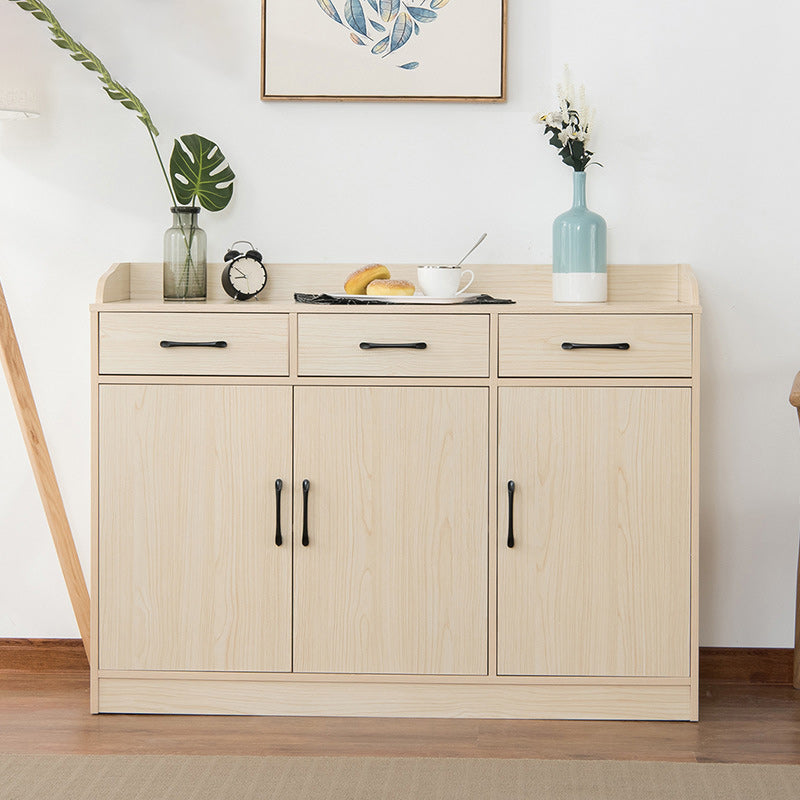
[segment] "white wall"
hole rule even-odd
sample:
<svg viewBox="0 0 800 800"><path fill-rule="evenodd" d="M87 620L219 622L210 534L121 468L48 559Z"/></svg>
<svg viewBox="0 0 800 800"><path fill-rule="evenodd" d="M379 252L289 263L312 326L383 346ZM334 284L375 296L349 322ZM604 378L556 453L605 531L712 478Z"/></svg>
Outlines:
<svg viewBox="0 0 800 800"><path fill-rule="evenodd" d="M509 0L508 103L500 105L461 104L263 103L259 98L260 0L69 0L51 0L64 26L103 58L115 76L139 94L154 116L167 155L173 136L196 131L220 143L238 175L235 199L223 213L204 216L212 261L236 238L253 239L271 261L434 261L451 259L487 229L480 260L503 263L546 263L551 259L550 224L570 204L570 176L531 119L550 106L563 63L569 62L599 111L595 150L604 167L590 173L589 204L609 220L609 260L616 263L690 262L698 274L704 307L701 514L701 644L709 646L791 646L800 495L800 430L786 397L800 362L800 275L794 187L798 177L796 137L800 122L796 80L800 69L795 33L800 11L787 2L733 0L571 0ZM144 128L132 114L107 99L93 76L48 42L46 27L7 1L0 6L0 66L24 62L47 81L41 119L0 126L0 271L83 563L89 565L89 355L88 310L98 276L115 260L160 260L161 236L169 221L168 198ZM0 637L73 637L77 632L7 392L0 383Z"/></svg>

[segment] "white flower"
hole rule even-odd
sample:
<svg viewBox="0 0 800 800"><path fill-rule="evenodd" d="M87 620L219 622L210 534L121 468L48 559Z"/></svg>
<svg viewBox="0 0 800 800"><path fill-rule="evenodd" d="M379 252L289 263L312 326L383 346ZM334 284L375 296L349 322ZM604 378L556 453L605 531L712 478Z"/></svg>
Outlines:
<svg viewBox="0 0 800 800"><path fill-rule="evenodd" d="M568 140L572 137L573 130L571 126L566 126L558 135L560 142L561 140L562 145L566 145Z"/></svg>
<svg viewBox="0 0 800 800"><path fill-rule="evenodd" d="M539 116L539 121L546 126L555 127L562 125L562 116L560 110L555 112L548 112Z"/></svg>

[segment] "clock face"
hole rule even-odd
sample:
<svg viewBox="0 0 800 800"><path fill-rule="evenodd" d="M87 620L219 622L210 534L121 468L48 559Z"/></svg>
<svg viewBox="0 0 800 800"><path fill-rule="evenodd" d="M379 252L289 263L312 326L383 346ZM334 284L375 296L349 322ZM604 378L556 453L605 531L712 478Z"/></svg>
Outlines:
<svg viewBox="0 0 800 800"><path fill-rule="evenodd" d="M240 295L251 297L263 289L267 281L266 271L262 263L252 258L242 257L234 260L228 268L229 279L234 290Z"/></svg>

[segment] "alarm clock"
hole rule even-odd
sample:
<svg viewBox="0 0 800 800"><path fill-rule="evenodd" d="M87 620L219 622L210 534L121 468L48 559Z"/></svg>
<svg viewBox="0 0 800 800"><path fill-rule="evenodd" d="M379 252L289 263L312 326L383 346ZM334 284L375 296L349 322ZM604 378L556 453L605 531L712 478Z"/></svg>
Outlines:
<svg viewBox="0 0 800 800"><path fill-rule="evenodd" d="M247 300L257 295L266 285L268 278L267 270L262 262L262 254L255 249L250 241L238 241L233 243L224 257L226 264L221 273L221 281L224 291L235 300ZM239 244L248 244L251 248L243 253L235 248Z"/></svg>

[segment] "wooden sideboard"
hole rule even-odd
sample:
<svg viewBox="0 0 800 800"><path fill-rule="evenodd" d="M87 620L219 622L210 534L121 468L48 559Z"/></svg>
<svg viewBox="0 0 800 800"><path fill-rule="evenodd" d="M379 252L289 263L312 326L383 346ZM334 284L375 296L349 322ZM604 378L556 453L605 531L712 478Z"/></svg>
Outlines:
<svg viewBox="0 0 800 800"><path fill-rule="evenodd" d="M354 265L269 265L270 279L261 299L242 304L226 299L218 285L220 265L211 266L207 303L163 303L160 264L116 264L101 278L91 311L93 354L93 524L91 702L92 712L440 717L698 719L698 384L700 309L696 280L687 265L610 267L608 304L554 305L549 267L488 265L475 267L475 291L513 299L515 305L322 306L294 303L293 292L337 291ZM163 347L171 342L226 342L226 346ZM413 266L396 266L392 275L413 278ZM364 349L363 343L427 345Z"/></svg>

